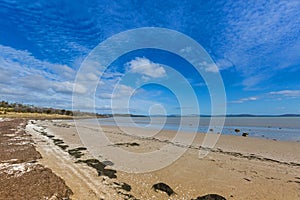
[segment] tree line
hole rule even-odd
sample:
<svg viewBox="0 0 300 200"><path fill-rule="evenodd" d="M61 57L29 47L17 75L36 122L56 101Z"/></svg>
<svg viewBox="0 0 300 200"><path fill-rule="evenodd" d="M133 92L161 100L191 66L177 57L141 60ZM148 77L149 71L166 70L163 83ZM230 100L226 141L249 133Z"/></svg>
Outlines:
<svg viewBox="0 0 300 200"><path fill-rule="evenodd" d="M47 108L39 107L31 105L26 105L19 103L10 103L6 101L1 101L0 104L0 112L1 110L3 114L6 114L8 112L28 113L39 113L52 114L56 114L72 116L74 115L73 111L68 110L64 109Z"/></svg>

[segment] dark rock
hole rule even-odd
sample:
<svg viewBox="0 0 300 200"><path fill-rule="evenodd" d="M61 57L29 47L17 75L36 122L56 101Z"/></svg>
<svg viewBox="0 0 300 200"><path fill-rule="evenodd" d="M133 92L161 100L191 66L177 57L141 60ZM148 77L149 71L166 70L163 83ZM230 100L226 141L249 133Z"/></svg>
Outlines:
<svg viewBox="0 0 300 200"><path fill-rule="evenodd" d="M244 137L247 137L249 134L245 132L241 135Z"/></svg>
<svg viewBox="0 0 300 200"><path fill-rule="evenodd" d="M130 185L126 183L122 183L121 187L122 189L127 191L130 192L131 190L131 186Z"/></svg>
<svg viewBox="0 0 300 200"><path fill-rule="evenodd" d="M194 200L227 200L225 198L217 194L209 194L204 196L198 197L195 199L191 199Z"/></svg>
<svg viewBox="0 0 300 200"><path fill-rule="evenodd" d="M152 186L152 190L153 188L155 192L156 191L159 190L164 192L168 194L168 196L170 196L176 194L167 184L161 182L159 183L155 184Z"/></svg>
<svg viewBox="0 0 300 200"><path fill-rule="evenodd" d="M115 164L111 161L107 160L106 161L102 161L103 164L107 166L113 166Z"/></svg>
<svg viewBox="0 0 300 200"><path fill-rule="evenodd" d="M131 186L128 184L124 182L119 183L117 182L113 182L113 183L122 189L129 192L131 191Z"/></svg>
<svg viewBox="0 0 300 200"><path fill-rule="evenodd" d="M235 132L238 133L241 131L239 129L235 129Z"/></svg>
<svg viewBox="0 0 300 200"><path fill-rule="evenodd" d="M245 178L243 179L249 182L251 182L251 180L247 178Z"/></svg>

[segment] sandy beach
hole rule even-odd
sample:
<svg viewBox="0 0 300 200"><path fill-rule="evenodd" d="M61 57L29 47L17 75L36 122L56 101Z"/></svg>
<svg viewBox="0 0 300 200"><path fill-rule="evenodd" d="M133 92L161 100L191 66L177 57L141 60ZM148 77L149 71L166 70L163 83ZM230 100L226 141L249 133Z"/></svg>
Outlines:
<svg viewBox="0 0 300 200"><path fill-rule="evenodd" d="M203 1L158 0L154 1L108 1L94 0L82 1L60 0L53 1L45 0L32 1L0 0L0 189L0 200L300 200L300 11L300 0L270 1L266 0L258 1L231 0Z"/></svg>
<svg viewBox="0 0 300 200"><path fill-rule="evenodd" d="M237 136L221 135L215 147L211 149L208 155L203 158L199 158L199 150L205 134L198 134L192 144L186 146L182 144L172 142L172 138L177 133L173 131L162 131L153 136L145 137L147 130L136 128L126 128L125 132L116 127L105 126L101 128L112 144L100 147L99 152L107 150L122 149L128 152L139 153L152 152L158 150L168 144L179 149L186 149L185 153L169 165L157 170L143 173L132 173L118 170L115 160L100 154L95 157L95 150L85 149L77 130L91 136L98 130L85 124L75 126L74 122L61 120L43 121L30 121L25 130L31 134L37 149L43 157L38 162L50 169L64 180L73 192L71 199L192 199L209 194L217 194L229 199L239 200L244 199L271 199L285 199L296 200L300 198L300 146L298 142L286 142ZM172 188L176 194L169 196L164 192L152 190L152 185L163 182ZM99 169L95 163L83 162L93 158L106 166ZM152 164L154 167L160 165L155 160ZM167 152L164 156L173 152ZM95 141L95 145L100 142Z"/></svg>

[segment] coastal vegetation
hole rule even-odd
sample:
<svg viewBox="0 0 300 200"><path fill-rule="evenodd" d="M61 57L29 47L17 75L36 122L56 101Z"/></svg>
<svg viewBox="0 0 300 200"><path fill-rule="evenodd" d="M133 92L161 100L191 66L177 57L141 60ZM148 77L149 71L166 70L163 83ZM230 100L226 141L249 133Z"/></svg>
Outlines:
<svg viewBox="0 0 300 200"><path fill-rule="evenodd" d="M27 105L19 103L10 103L7 101L1 101L0 104L0 114L17 113L30 113L49 114L47 115L53 114L71 116L75 115L74 114L71 110L60 109L50 108L39 107L32 105Z"/></svg>
<svg viewBox="0 0 300 200"><path fill-rule="evenodd" d="M95 114L96 113L78 111L74 111L66 109L60 109L49 107L41 107L37 106L18 103L14 102L15 103L11 103L7 101L0 101L0 117L19 118L43 119L69 119L78 118L99 117L107 117L107 115Z"/></svg>

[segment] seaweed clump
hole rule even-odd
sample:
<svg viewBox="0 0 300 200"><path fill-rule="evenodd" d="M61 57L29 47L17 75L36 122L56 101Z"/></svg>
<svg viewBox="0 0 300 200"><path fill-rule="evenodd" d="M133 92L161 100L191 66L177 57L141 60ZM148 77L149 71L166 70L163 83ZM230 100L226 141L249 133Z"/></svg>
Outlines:
<svg viewBox="0 0 300 200"><path fill-rule="evenodd" d="M97 170L98 176L106 176L110 178L117 178L116 174L116 170L110 169L105 169L106 165L99 161L100 160L94 159L89 159L85 160L79 160L75 162L78 163L84 163L88 165L88 166L93 168Z"/></svg>
<svg viewBox="0 0 300 200"><path fill-rule="evenodd" d="M129 146L140 146L140 144L135 142L129 143L130 142L126 143L117 143L113 145L118 146L124 146L128 147Z"/></svg>
<svg viewBox="0 0 300 200"><path fill-rule="evenodd" d="M72 156L76 158L80 158L85 154L81 152L84 150L87 150L87 148L83 147L80 147L76 148L68 150L68 153Z"/></svg>

